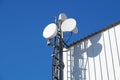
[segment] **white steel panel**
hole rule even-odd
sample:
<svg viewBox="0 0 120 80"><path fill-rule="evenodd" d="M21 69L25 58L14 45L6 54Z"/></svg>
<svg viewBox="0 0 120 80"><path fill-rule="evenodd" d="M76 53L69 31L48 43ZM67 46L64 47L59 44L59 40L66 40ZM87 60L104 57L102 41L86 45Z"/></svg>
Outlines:
<svg viewBox="0 0 120 80"><path fill-rule="evenodd" d="M97 35L96 36L91 38L93 47L93 54L96 55L94 58L92 57L94 61L94 72L95 80L101 80L101 75L100 72L101 74L100 66L100 62L99 55L101 51L102 48L100 43L99 42L100 38L101 40L100 36L101 38L101 34ZM96 68L96 66L97 66L97 67Z"/></svg>
<svg viewBox="0 0 120 80"><path fill-rule="evenodd" d="M113 66L112 62L113 64L113 59L111 53L111 46L110 48L111 44L110 46L109 35L108 30L104 32L104 39L105 47L106 55L107 63L108 75L108 79L111 80L109 79L114 80L115 79L114 76ZM104 70L103 74L105 72Z"/></svg>
<svg viewBox="0 0 120 80"><path fill-rule="evenodd" d="M100 41L98 42L102 45L102 49L100 55L100 60L101 64L100 62L101 66L101 74L100 72L101 76L101 80L109 80L108 77L108 73L107 64L106 53L104 39L104 35L102 35ZM102 34L103 34L103 33L102 32Z"/></svg>
<svg viewBox="0 0 120 80"><path fill-rule="evenodd" d="M64 52L64 62L65 66L64 71L64 80L120 80L120 25L118 25L116 26L111 28L95 35L90 38L79 43L73 46L66 52Z"/></svg>
<svg viewBox="0 0 120 80"><path fill-rule="evenodd" d="M64 66L65 64L63 75L64 80L68 80L67 77L68 73L67 72L67 60L68 62L67 58L67 54L71 51L67 51L68 52L64 52L63 56ZM66 50L65 48L64 51L66 51Z"/></svg>
<svg viewBox="0 0 120 80"><path fill-rule="evenodd" d="M119 68L119 62L117 61L119 61L117 49L115 37L115 33L114 35L115 31L114 33L114 28L113 28L109 30L110 36L111 50L113 58L113 63L115 76L115 80L116 80L120 79L120 68L119 70L120 66Z"/></svg>
<svg viewBox="0 0 120 80"><path fill-rule="evenodd" d="M119 61L119 68L120 66L120 25L119 25L115 27L115 32L116 42L117 50Z"/></svg>

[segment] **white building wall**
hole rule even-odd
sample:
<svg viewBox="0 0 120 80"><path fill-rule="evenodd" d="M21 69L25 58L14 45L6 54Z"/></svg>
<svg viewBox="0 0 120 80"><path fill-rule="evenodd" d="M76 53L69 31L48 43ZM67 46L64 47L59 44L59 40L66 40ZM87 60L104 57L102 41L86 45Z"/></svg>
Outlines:
<svg viewBox="0 0 120 80"><path fill-rule="evenodd" d="M107 30L97 34L96 35L89 38L71 47L67 50L64 50L67 52L64 52L64 62L65 66L64 71L64 80L120 80L120 25L118 25L116 26L111 28Z"/></svg>

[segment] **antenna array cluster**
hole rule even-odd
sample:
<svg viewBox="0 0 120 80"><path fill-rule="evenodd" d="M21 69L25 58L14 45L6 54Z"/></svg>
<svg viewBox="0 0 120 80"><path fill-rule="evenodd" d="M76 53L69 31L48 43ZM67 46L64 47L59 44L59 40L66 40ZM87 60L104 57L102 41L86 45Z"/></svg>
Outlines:
<svg viewBox="0 0 120 80"><path fill-rule="evenodd" d="M47 25L43 31L43 36L46 40L47 38L47 44L53 46L54 48L54 50L52 56L52 80L63 80L63 71L64 67L63 58L63 46L67 44L65 43L63 38L64 38L63 36L65 32L69 32L78 33L78 30L76 26L76 20L73 18L67 18L67 16L63 13L62 12L59 16L58 20L55 21L55 23L51 23ZM52 45L51 41L52 40L54 41Z"/></svg>

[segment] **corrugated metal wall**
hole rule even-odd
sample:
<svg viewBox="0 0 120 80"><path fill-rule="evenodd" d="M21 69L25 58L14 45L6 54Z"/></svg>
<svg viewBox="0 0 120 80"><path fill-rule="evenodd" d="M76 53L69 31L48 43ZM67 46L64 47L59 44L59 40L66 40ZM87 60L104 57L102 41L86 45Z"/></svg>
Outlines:
<svg viewBox="0 0 120 80"><path fill-rule="evenodd" d="M64 52L64 62L65 66L64 71L64 80L120 80L120 25L117 25L107 30L97 34L94 36L90 37L90 38L79 43L78 44L71 47L67 50L64 50L67 52Z"/></svg>

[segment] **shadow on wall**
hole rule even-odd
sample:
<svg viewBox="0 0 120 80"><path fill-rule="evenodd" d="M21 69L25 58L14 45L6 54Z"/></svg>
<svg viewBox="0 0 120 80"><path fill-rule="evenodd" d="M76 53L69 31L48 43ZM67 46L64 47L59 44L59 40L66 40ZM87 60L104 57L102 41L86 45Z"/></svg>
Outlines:
<svg viewBox="0 0 120 80"><path fill-rule="evenodd" d="M99 55L102 49L102 45L99 43L97 42L100 40L101 36L101 34L99 34L95 36L87 40L86 40L80 44L75 46L74 49L74 54L72 56L74 59L73 65L74 63L72 72L74 77L73 76L73 80L86 80L86 69L87 71L86 67L88 60L89 56L91 58L93 58Z"/></svg>
<svg viewBox="0 0 120 80"><path fill-rule="evenodd" d="M99 34L94 37L90 39L91 45L91 47L90 45L87 49L86 47L87 56L90 57L95 57L99 55L102 49L102 45L99 43L97 42L100 40L101 36L101 34ZM86 43L86 45L87 45L87 44Z"/></svg>

